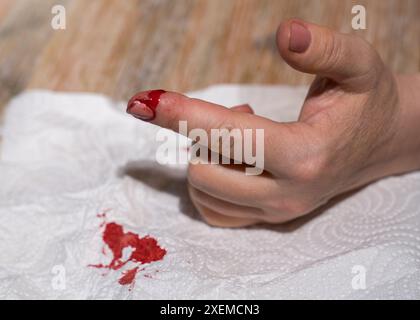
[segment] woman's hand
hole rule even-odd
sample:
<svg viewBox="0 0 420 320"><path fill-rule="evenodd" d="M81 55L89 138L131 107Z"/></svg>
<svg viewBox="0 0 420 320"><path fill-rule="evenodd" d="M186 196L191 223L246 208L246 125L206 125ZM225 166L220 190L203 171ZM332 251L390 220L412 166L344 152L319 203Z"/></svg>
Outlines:
<svg viewBox="0 0 420 320"><path fill-rule="evenodd" d="M249 107L242 106L231 109L171 92L162 94L152 123L178 131L180 121L188 121L188 129L201 128L208 131L219 128L264 129L265 170L262 175L252 176L244 174L243 166L210 164L190 165L188 174L189 188L192 201L207 222L212 225L224 227L242 227L262 222L282 223L307 214L337 195L386 176L420 169L420 76L401 77L397 80L384 64L374 49L365 41L355 36L338 33L326 28L296 20L291 20L280 24L277 36L279 51L284 60L295 69L316 75L301 111L298 121L293 123L279 123L254 115ZM137 102L128 111L139 118L148 113L147 106ZM147 92L138 94L130 100L130 104L146 96Z"/></svg>

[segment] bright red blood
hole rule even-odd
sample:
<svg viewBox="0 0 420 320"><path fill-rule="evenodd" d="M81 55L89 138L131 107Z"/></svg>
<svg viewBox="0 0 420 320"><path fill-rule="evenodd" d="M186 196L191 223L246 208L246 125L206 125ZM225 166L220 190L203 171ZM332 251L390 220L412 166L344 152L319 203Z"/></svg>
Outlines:
<svg viewBox="0 0 420 320"><path fill-rule="evenodd" d="M128 111L129 111L134 101L138 101L141 103L145 105L152 110L153 114L153 116L149 119L146 121L150 121L154 119L156 115L156 109L160 101L160 96L166 92L165 90L157 89L159 90L155 90L149 91L146 98L138 98L135 96L131 99L128 107Z"/></svg>
<svg viewBox="0 0 420 320"><path fill-rule="evenodd" d="M160 90L153 90L149 92L147 98L145 98L139 99L140 102L146 105L154 111L159 103L161 95L167 91L163 90L159 89Z"/></svg>
<svg viewBox="0 0 420 320"><path fill-rule="evenodd" d="M135 267L137 268L134 268L124 272L122 277L120 278L118 282L122 285L127 285L134 284L134 281L139 267Z"/></svg>
<svg viewBox="0 0 420 320"><path fill-rule="evenodd" d="M162 260L167 251L159 246L157 240L149 236L141 238L136 234L131 232L124 232L123 227L115 222L105 223L105 228L103 234L103 241L109 248L113 254L113 258L109 265L98 264L92 266L98 268L106 268L116 270L120 269L129 261L137 263L140 265ZM139 265L135 268L125 272L118 282L122 285L133 284L139 268ZM128 259L124 261L122 260L123 254L123 249L131 247L132 251Z"/></svg>
<svg viewBox="0 0 420 320"><path fill-rule="evenodd" d="M140 239L138 235L131 232L124 233L122 226L113 222L106 224L106 226L103 235L103 239L113 253L113 259L109 266L112 269L116 270L129 261L138 262L142 264L148 263L162 259L166 253L166 250L160 247L155 239L148 236ZM127 261L121 261L123 249L131 246L133 250Z"/></svg>

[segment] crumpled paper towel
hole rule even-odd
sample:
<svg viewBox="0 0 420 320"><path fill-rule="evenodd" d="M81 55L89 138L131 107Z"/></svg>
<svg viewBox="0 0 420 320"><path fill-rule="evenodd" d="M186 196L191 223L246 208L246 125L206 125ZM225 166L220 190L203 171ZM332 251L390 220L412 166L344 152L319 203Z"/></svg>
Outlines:
<svg viewBox="0 0 420 320"><path fill-rule="evenodd" d="M14 98L7 107L2 132L0 170L0 298L82 299L221 298L243 299L344 298L352 299L379 298L420 298L420 172L384 179L331 204L322 214L314 215L288 226L259 227L238 230L212 228L201 221L187 197L184 166L166 168L155 163L155 154L158 144L155 140L156 127L125 115L125 103L112 101L102 95L58 93L37 90L25 92ZM89 264L109 261L111 257L103 255L100 222L96 215L105 211L109 220L122 224L126 230L155 237L168 252L163 260L146 266L137 276L136 284L131 291L117 283L121 273L90 268ZM190 95L229 106L248 102L262 115L283 121L296 119L306 92L304 87L295 88L278 86L230 86L211 87ZM61 278L58 286L55 281L59 273Z"/></svg>

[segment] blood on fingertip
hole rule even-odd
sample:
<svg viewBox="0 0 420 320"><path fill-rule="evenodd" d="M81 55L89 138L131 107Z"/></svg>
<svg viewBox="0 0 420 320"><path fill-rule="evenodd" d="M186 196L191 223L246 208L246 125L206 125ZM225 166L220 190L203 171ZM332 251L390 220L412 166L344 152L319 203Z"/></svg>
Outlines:
<svg viewBox="0 0 420 320"><path fill-rule="evenodd" d="M141 93L132 97L128 103L127 112L135 117L140 119L144 121L152 121L156 116L156 110L159 104L162 93L163 94L167 91L159 89L157 90L153 90L148 92L146 96L144 96L144 93ZM148 108L148 110L143 109L141 114L135 111L141 104Z"/></svg>

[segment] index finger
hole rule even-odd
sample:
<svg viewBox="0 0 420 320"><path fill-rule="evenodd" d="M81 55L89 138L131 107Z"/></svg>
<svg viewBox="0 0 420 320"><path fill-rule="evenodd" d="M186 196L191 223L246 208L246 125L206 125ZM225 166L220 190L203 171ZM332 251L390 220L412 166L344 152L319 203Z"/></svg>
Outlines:
<svg viewBox="0 0 420 320"><path fill-rule="evenodd" d="M217 129L227 129L230 131L237 128L241 134L243 139L245 135L244 130L249 128L254 133L251 147L254 153L256 149L256 134L257 130L263 130L264 136L264 150L282 147L284 139L279 138L279 133L287 135L288 131L284 125L265 118L248 113L236 112L220 105L198 99L190 98L182 94L160 90L140 92L133 96L128 103L127 112L135 117L172 130L187 136L187 138L194 129L203 129L211 138L212 130ZM269 152L264 153L264 161L268 166L273 163L278 162L278 159L272 159L272 155L277 154L274 149ZM181 130L180 121L187 121L187 130ZM215 150L212 146L200 140L200 144L203 144L213 151L220 152L220 150Z"/></svg>

